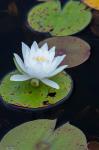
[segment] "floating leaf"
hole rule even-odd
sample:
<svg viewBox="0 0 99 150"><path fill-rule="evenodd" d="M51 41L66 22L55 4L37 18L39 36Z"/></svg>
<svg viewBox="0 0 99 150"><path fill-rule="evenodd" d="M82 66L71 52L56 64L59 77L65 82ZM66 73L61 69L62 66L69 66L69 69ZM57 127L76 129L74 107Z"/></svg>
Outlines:
<svg viewBox="0 0 99 150"><path fill-rule="evenodd" d="M69 124L66 124L59 128L54 131L55 124L55 120L38 120L34 121L31 121L23 124L13 129L5 135L0 144L0 149L3 150L11 149L12 148L14 150L61 150L59 149L64 150L87 150L87 144L85 135L77 128Z"/></svg>
<svg viewBox="0 0 99 150"><path fill-rule="evenodd" d="M30 81L19 82L11 81L10 82L10 77L12 74L16 74L18 72L12 72L14 73L9 73L9 74L5 76L1 83L0 88L0 95L1 95L4 102L8 104L11 104L15 106L19 106L23 108L40 108L44 107L46 108L48 106L52 106L63 100L66 100L70 94L71 93L73 84L71 78L68 74L63 73L63 72L53 77L52 80L56 82L60 85L60 89L59 90L51 88L52 87L47 86L40 82L40 83L39 87L33 87L30 83Z"/></svg>
<svg viewBox="0 0 99 150"><path fill-rule="evenodd" d="M67 2L63 9L61 9L61 5L59 1L55 0L47 2L40 4L32 8L28 14L28 16L27 18L29 26L34 30L41 32L48 32L52 35L58 36L71 35L80 31L86 27L89 23L91 19L92 16L90 10L86 9L86 6L83 4L77 1L72 1Z"/></svg>
<svg viewBox="0 0 99 150"><path fill-rule="evenodd" d="M68 56L66 56L63 63L65 64L69 64L68 65L69 68L80 65L81 64L87 60L89 58L90 54L90 45L88 43L81 39L76 37L70 36L66 36L68 37L57 37L49 38L41 42L40 43L39 45L41 46L42 45L46 42L47 42L49 47L51 48L52 46L56 46L56 53L59 55L63 55L64 53Z"/></svg>
<svg viewBox="0 0 99 150"><path fill-rule="evenodd" d="M81 0L90 7L95 9L98 10L99 10L99 0Z"/></svg>
<svg viewBox="0 0 99 150"><path fill-rule="evenodd" d="M99 150L99 142L97 141L90 141L88 144L88 150Z"/></svg>

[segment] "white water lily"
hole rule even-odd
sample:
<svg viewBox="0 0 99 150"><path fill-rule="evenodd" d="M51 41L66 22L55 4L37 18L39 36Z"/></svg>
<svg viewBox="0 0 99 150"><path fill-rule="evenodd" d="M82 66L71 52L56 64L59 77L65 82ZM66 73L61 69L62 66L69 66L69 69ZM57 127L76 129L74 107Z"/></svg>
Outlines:
<svg viewBox="0 0 99 150"><path fill-rule="evenodd" d="M12 81L23 81L35 79L39 80L45 84L49 86L54 88L59 89L59 85L55 82L49 79L47 79L56 75L62 71L66 68L67 68L67 65L59 66L61 62L62 62L66 55L59 56L55 57L55 47L53 47L49 50L48 51L48 46L46 42L41 48L39 48L37 43L34 41L30 49L25 43L22 43L22 49L23 61L18 54L14 54L14 61L16 66L18 70L21 74L12 75L10 79Z"/></svg>

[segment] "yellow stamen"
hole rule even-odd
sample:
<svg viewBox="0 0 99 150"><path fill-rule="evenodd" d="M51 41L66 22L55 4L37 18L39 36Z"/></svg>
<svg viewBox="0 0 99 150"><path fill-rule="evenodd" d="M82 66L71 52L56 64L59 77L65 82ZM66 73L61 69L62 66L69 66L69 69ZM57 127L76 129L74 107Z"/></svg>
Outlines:
<svg viewBox="0 0 99 150"><path fill-rule="evenodd" d="M43 62L47 60L45 57L40 56L35 58L37 60L35 61L42 62Z"/></svg>

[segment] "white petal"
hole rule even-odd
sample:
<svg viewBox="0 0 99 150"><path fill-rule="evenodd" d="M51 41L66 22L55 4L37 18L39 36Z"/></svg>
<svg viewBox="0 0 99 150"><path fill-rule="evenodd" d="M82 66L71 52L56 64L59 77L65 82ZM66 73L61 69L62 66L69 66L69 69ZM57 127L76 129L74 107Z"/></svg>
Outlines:
<svg viewBox="0 0 99 150"><path fill-rule="evenodd" d="M26 58L28 54L29 56L30 49L26 44L22 42L22 53L24 61L26 61Z"/></svg>
<svg viewBox="0 0 99 150"><path fill-rule="evenodd" d="M34 41L31 47L30 55L30 59L31 58L35 57L35 53L36 55L39 49L38 44L37 45L36 41Z"/></svg>
<svg viewBox="0 0 99 150"><path fill-rule="evenodd" d="M27 75L21 75L17 74L10 77L11 82L12 81L25 81L31 79L31 77Z"/></svg>
<svg viewBox="0 0 99 150"><path fill-rule="evenodd" d="M56 75L62 71L69 66L67 65L63 65L65 66L61 66L54 71L49 77L55 76Z"/></svg>
<svg viewBox="0 0 99 150"><path fill-rule="evenodd" d="M43 51L48 51L48 44L46 42L40 49Z"/></svg>
<svg viewBox="0 0 99 150"><path fill-rule="evenodd" d="M62 62L66 55L61 55L63 56L59 56L55 57L55 58L52 63L50 69L49 67L49 71L50 75L54 70L55 72L55 70L60 64Z"/></svg>
<svg viewBox="0 0 99 150"><path fill-rule="evenodd" d="M53 88L58 89L59 89L59 85L55 82L48 79L42 79L41 81L45 84Z"/></svg>
<svg viewBox="0 0 99 150"><path fill-rule="evenodd" d="M26 70L23 62L21 58L16 54L14 54L15 58L17 63L24 72L26 72Z"/></svg>
<svg viewBox="0 0 99 150"><path fill-rule="evenodd" d="M63 56L58 56L54 59L53 63L55 66L56 67L61 63L66 56L67 55L61 55Z"/></svg>
<svg viewBox="0 0 99 150"><path fill-rule="evenodd" d="M55 47L52 47L49 51L49 58L51 62L54 58L55 56Z"/></svg>
<svg viewBox="0 0 99 150"><path fill-rule="evenodd" d="M31 47L32 52L38 50L39 49L38 45L36 41L34 41Z"/></svg>
<svg viewBox="0 0 99 150"><path fill-rule="evenodd" d="M29 68L27 68L27 71L29 75L33 78L35 78L40 79L45 78L46 74L44 71L43 66L41 64L37 64L37 63L33 65ZM41 68L42 68L42 69L41 70Z"/></svg>
<svg viewBox="0 0 99 150"><path fill-rule="evenodd" d="M20 68L20 67L15 58L15 56L13 59L16 67L18 71L22 74L26 73Z"/></svg>
<svg viewBox="0 0 99 150"><path fill-rule="evenodd" d="M49 53L55 52L56 47L54 45L50 50L49 48Z"/></svg>

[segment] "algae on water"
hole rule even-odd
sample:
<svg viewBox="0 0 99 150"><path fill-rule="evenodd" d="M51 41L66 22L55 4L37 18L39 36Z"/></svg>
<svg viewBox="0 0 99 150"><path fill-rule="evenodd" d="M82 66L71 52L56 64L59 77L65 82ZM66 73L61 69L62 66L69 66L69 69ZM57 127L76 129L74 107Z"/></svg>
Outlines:
<svg viewBox="0 0 99 150"><path fill-rule="evenodd" d="M90 22L92 17L91 11L85 7L87 6L83 4L78 1L73 1L71 0L65 4L65 5L62 10L61 7L61 5L59 1L57 0L52 0L54 1L49 1L42 4L40 4L32 8L29 12L27 18L29 24L32 29L41 32L49 32L51 35L56 36L60 36L71 35L80 31L86 27Z"/></svg>
<svg viewBox="0 0 99 150"><path fill-rule="evenodd" d="M72 90L72 83L73 85L71 78L68 74L66 74L63 72L53 77L52 80L58 83L60 87L60 89L58 90L45 85L44 84L40 82L40 85L37 87L33 87L30 82L31 81L26 81L20 82L10 81L10 77L13 73L14 74L18 72L12 72L8 74L3 78L3 79L0 86L0 94L4 102L6 102L8 104L12 104L18 106L29 108L39 108L44 107L55 104L60 101L65 97L69 96Z"/></svg>

